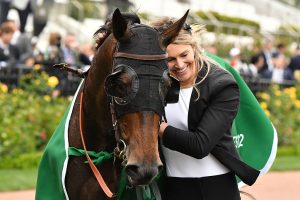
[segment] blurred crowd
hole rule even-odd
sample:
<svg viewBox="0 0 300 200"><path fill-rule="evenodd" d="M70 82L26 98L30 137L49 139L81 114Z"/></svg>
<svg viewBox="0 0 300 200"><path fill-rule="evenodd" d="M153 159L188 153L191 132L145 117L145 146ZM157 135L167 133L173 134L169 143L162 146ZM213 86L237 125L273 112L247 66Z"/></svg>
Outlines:
<svg viewBox="0 0 300 200"><path fill-rule="evenodd" d="M20 66L31 67L35 64L40 64L43 66L51 66L56 63L65 62L75 67L79 67L89 65L93 56L93 44L81 44L79 43L75 34L69 33L62 35L58 32L50 32L48 40L48 46L44 49L38 49L37 41L38 41L40 35L47 23L50 9L53 5L54 0L0 0L0 67L13 66ZM33 15L33 30L29 35L25 30L27 20L29 15ZM16 10L19 16L18 20L8 19L8 14L11 9Z"/></svg>
<svg viewBox="0 0 300 200"><path fill-rule="evenodd" d="M300 69L300 45L293 49L292 49L291 53L288 53L287 48L283 43L275 44L273 39L267 38L266 37L261 48L256 48L252 50L252 56L248 60L242 59L244 58L243 53L240 48L235 47L230 49L229 53L230 61L231 66L237 70L243 77L252 78L258 78L271 81L272 82L289 86L294 84L296 76Z"/></svg>
<svg viewBox="0 0 300 200"><path fill-rule="evenodd" d="M89 43L80 43L77 38L76 34L70 32L63 35L59 32L55 31L47 33L48 41L44 43L47 45L41 49L38 45L38 41L42 39L41 34L48 21L49 10L53 4L53 0L0 0L0 75L1 81L8 85L11 88L17 86L22 74L30 72L34 67L39 69L48 73L49 76L55 76L58 78L59 82L55 90L65 94L71 94L73 89L76 88L80 79L72 75L71 73L63 72L52 67L54 64L61 63L66 63L75 68L88 68L94 55L94 46L93 42ZM29 15L32 15L32 20L33 30L29 32L25 30L27 19ZM14 19L9 18L8 14L11 9L16 10L19 16L18 18Z"/></svg>
<svg viewBox="0 0 300 200"><path fill-rule="evenodd" d="M0 68L19 67L31 68L37 64L46 68L53 74L57 76L60 80L64 79L61 72L50 69L55 63L66 63L76 68L83 68L89 66L94 55L95 48L93 43L84 44L80 44L75 33L67 33L63 35L58 32L51 32L48 37L48 43L45 49L39 49L37 44L40 34L47 23L49 7L54 0L17 0L0 0ZM270 80L268 81L283 84L287 83L290 85L294 83L295 77L295 72L300 69L300 46L298 45L288 57L285 44L275 44L273 39L267 38L263 43L262 47L251 49L251 57L246 60L241 49L237 47L232 48L228 53L229 61L232 67L238 71L244 78L256 78ZM25 27L27 20L29 14L33 14L33 32L29 34L25 32ZM19 15L19 20L6 19L9 9L16 9ZM205 49L209 52L218 55L218 49L213 45Z"/></svg>
<svg viewBox="0 0 300 200"><path fill-rule="evenodd" d="M90 65L94 53L93 44L79 44L75 34L69 33L63 36L58 32L51 32L49 36L48 43L47 47L42 50L37 48L37 38L26 35L26 33L20 31L18 24L13 20L5 20L0 26L0 67L14 66L18 65L27 67L31 67L35 64L40 64L44 66L51 66L54 64L63 62L75 67L79 67L87 65Z"/></svg>

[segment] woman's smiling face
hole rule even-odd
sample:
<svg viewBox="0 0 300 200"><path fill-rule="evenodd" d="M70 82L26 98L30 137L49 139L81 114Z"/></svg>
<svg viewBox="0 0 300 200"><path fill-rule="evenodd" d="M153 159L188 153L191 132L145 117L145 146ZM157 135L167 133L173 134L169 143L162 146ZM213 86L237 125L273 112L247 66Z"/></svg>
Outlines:
<svg viewBox="0 0 300 200"><path fill-rule="evenodd" d="M171 74L175 76L180 82L181 88L184 88L193 86L195 82L197 75L197 69L195 61L194 50L192 46L191 45L171 44L167 46L168 60L168 66Z"/></svg>

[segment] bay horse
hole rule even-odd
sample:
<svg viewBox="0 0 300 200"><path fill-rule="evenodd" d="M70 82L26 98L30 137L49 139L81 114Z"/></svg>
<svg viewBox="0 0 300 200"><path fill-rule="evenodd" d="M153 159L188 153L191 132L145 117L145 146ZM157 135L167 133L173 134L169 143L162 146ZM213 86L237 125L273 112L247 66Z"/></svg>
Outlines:
<svg viewBox="0 0 300 200"><path fill-rule="evenodd" d="M110 19L106 21L104 37L99 40L99 44L88 73L84 74L84 81L76 98L69 124L68 140L71 147L92 151L119 152L114 154L115 158L96 166L98 172L93 173L89 165L85 163L87 157L80 157L70 156L67 166L65 185L69 200L100 200L116 198L110 194L117 192L122 169L124 166L129 186L135 186L146 185L152 182L163 166L158 150L158 136L159 126L163 116L165 103L172 100L172 95L176 95L179 85L167 72L167 55L165 51L166 46L173 41L184 24L188 14L188 10L184 16L162 33L140 22L138 16L122 14L117 8ZM103 187L99 187L99 178L94 176L99 172L111 193L103 191ZM85 140L86 147L82 146Z"/></svg>

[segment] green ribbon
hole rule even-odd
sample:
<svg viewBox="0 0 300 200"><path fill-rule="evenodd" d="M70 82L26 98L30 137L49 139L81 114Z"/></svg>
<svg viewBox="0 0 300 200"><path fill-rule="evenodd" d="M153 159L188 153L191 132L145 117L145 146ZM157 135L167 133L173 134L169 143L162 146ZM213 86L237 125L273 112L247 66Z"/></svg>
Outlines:
<svg viewBox="0 0 300 200"><path fill-rule="evenodd" d="M95 165L99 165L103 163L105 161L107 161L113 158L113 155L114 154L103 151L98 152L92 151L87 151L88 155L90 156L92 161ZM85 155L85 151L82 149L78 149L74 147L69 147L68 152L69 156L83 156ZM88 163L88 161L85 161L85 163Z"/></svg>

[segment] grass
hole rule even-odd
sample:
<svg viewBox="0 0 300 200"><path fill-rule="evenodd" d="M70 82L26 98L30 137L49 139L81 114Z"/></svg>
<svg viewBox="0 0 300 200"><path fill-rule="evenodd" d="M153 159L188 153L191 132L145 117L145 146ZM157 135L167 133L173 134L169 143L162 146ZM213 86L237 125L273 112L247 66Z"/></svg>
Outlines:
<svg viewBox="0 0 300 200"><path fill-rule="evenodd" d="M0 169L0 191L6 191L21 190L34 189L35 187L37 174L37 170L35 169Z"/></svg>
<svg viewBox="0 0 300 200"><path fill-rule="evenodd" d="M37 170L35 169L0 169L0 192L3 191L25 190L30 189L34 189L35 187L37 174ZM300 170L300 155L281 155L276 158L272 166L271 171L283 171Z"/></svg>
<svg viewBox="0 0 300 200"><path fill-rule="evenodd" d="M300 155L288 155L284 156L280 156L276 158L271 168L271 171L285 171L300 170Z"/></svg>

